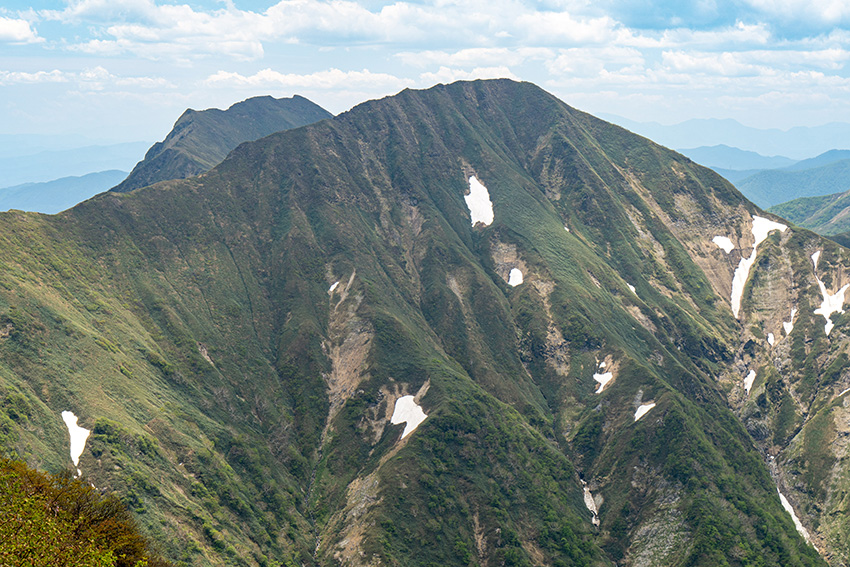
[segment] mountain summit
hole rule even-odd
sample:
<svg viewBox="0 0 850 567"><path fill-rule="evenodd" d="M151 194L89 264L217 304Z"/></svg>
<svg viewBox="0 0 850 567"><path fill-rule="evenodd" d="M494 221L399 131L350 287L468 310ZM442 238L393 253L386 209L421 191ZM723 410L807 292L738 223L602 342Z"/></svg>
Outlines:
<svg viewBox="0 0 850 567"><path fill-rule="evenodd" d="M182 114L167 137L150 148L142 161L137 164L126 179L111 191L126 192L160 181L190 177L207 171L219 163L230 151L243 142L254 140L282 130L298 127L331 117L330 113L303 97L296 95L290 98L276 99L270 96L254 97L233 105L226 110L212 109L197 111L189 109Z"/></svg>
<svg viewBox="0 0 850 567"><path fill-rule="evenodd" d="M843 511L847 371L846 249L761 212L720 176L667 149L570 107L532 84L500 80L454 83L368 102L329 120L243 144L204 176L166 182L131 193L103 194L53 218L9 212L0 221L0 447L48 470L72 465L62 411L75 418L75 466L97 486L117 490L169 556L188 565L712 565L838 565L850 560Z"/></svg>

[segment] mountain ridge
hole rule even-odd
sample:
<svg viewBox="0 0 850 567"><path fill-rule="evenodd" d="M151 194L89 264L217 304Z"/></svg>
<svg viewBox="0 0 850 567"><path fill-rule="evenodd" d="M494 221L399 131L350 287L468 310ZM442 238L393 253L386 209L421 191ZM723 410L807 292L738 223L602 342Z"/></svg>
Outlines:
<svg viewBox="0 0 850 567"><path fill-rule="evenodd" d="M127 178L111 190L118 192L125 192L164 180L185 178L205 172L215 166L238 144L266 136L274 132L300 126L331 117L330 113L303 97L296 95L288 98L275 99L270 96L258 96L231 105L227 110L211 109L200 111L188 109L178 119L164 140L153 145L147 152L144 159L135 166Z"/></svg>
<svg viewBox="0 0 850 567"><path fill-rule="evenodd" d="M145 526L187 564L261 564L273 560L308 564L609 565L824 564L783 509L771 471L807 526L821 525L816 542L841 555L841 529L816 512L832 482L808 464L831 458L813 439L840 411L827 388L840 385L845 318L838 318L830 340L810 307L819 294L808 256L815 246L824 256L816 274L826 289L837 289L847 277L839 267L847 252L803 230L774 230L760 241L754 229L761 212L720 176L667 149L573 109L533 85L504 80L454 83L365 103L336 118L241 145L213 170L194 178L161 183L132 193L100 195L54 218L16 213L0 215L0 330L0 379L4 385L4 446L55 467L63 460L55 411L68 405L94 433L79 465L98 485L116 487L151 519ZM402 397L410 395L428 417L407 437L389 415ZM474 224L464 198L473 176L485 186L494 222ZM749 255L755 267L741 296L741 321L728 308L737 265ZM777 379L766 331L779 338L776 347L808 350ZM792 336L780 332L789 305L799 306ZM793 426L810 414L821 430ZM823 389L808 376L825 367ZM730 239L729 252L711 241L719 236ZM795 438L807 459L797 460ZM790 270L797 286L783 285Z"/></svg>

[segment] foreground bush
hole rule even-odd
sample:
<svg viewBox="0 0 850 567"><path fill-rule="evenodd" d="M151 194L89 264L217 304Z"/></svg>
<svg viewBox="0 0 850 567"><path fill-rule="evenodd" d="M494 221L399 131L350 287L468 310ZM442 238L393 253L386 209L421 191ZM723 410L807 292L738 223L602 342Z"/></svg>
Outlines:
<svg viewBox="0 0 850 567"><path fill-rule="evenodd" d="M138 531L134 521L121 502L113 496L104 496L88 484L67 474L51 475L30 469L23 463L0 458L0 567L168 567L168 563L151 551L148 542Z"/></svg>

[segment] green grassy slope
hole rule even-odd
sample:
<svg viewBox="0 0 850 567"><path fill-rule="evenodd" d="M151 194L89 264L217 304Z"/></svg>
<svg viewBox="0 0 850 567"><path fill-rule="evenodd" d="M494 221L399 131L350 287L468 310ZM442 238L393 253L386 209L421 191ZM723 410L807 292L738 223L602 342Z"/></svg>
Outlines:
<svg viewBox="0 0 850 567"><path fill-rule="evenodd" d="M847 193L836 193L828 195L795 199L772 207L770 211L790 220L796 224L823 235L830 236L850 231L850 210L850 198Z"/></svg>
<svg viewBox="0 0 850 567"><path fill-rule="evenodd" d="M723 384L715 379L736 364L741 325L733 319L711 266L729 267L729 260L709 241L716 230L743 238L740 218L758 211L722 178L661 147L572 109L532 84L488 81L434 87L360 105L339 117L242 145L210 173L125 194L106 193L54 218L22 213L0 215L0 440L4 449L48 470L68 466L67 438L58 412L71 408L93 432L79 466L95 485L117 490L172 559L188 565L334 565L823 565L821 558L797 534L752 438L730 408ZM463 197L473 173L488 187L496 218L491 226L472 226ZM399 439L404 426L388 422L401 395L415 395L428 417L412 435ZM599 395L593 376L603 360L616 376ZM583 504L583 480L598 500L599 527ZM505 281L511 267L523 271L525 282L512 288ZM656 405L637 422L634 411L650 401Z"/></svg>

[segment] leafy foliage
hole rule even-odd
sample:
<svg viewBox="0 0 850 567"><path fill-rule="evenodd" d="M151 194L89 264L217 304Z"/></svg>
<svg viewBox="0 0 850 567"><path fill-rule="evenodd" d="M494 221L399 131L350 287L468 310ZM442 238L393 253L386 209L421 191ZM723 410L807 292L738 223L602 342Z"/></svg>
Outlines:
<svg viewBox="0 0 850 567"><path fill-rule="evenodd" d="M22 463L3 459L0 463L0 564L24 567L84 567L166 567L170 564L159 557L138 530L133 519L120 501L112 495L102 495L83 480L72 478L68 473L54 476L32 470Z"/></svg>

